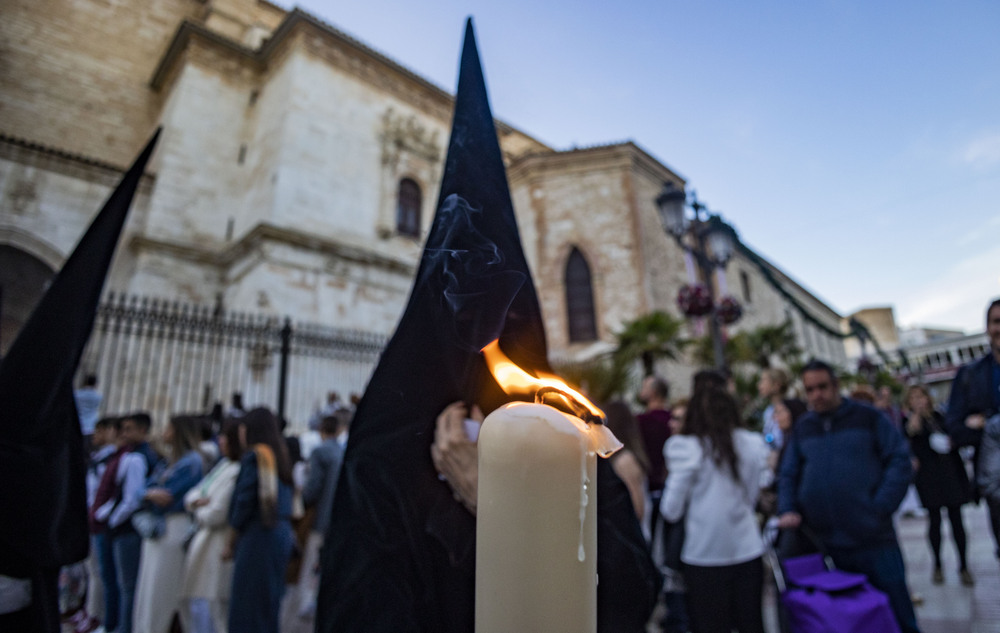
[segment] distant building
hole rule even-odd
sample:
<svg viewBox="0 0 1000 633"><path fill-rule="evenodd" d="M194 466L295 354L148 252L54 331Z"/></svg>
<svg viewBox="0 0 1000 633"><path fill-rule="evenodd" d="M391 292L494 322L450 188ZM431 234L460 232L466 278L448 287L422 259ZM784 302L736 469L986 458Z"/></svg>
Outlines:
<svg viewBox="0 0 1000 633"><path fill-rule="evenodd" d="M902 329L898 331L899 341L899 345L904 348L910 348L921 345L938 342L965 336L965 331L953 329L934 328L916 327L914 328Z"/></svg>
<svg viewBox="0 0 1000 633"><path fill-rule="evenodd" d="M4 290L0 344L8 344L127 164L158 124L165 129L139 193L107 285L109 290L314 322L384 335L391 333L405 303L434 208L448 138L453 99L447 92L326 23L298 9L288 12L265 0L177 0L64 3L56 14L46 3L18 0L6 4L0 34L5 44L0 77L0 278ZM632 141L560 152L526 133L498 120L497 126L525 251L539 292L553 359L580 360L608 350L622 324L656 309L676 313L675 294L689 278L683 255L660 226L654 200L665 180L683 188L685 179ZM766 260L767 276L746 256L737 254L718 287L742 301L745 315L733 331L791 319L805 355L846 363L839 314ZM273 370L273 352L261 348L253 352L254 381ZM691 369L671 364L664 369L683 392ZM207 378L196 388L210 400L229 396ZM808 310L822 328L804 319L768 277Z"/></svg>
<svg viewBox="0 0 1000 633"><path fill-rule="evenodd" d="M900 330L896 324L892 307L860 309L848 318L856 318L865 325L886 357L878 356L874 343L867 343L865 356L878 368L888 368L907 384L922 384L928 387L939 406L946 404L950 391L951 382L960 366L989 353L989 341L985 332L967 334L960 330L941 328L917 327ZM857 339L847 339L848 364L855 369L861 358L861 350Z"/></svg>

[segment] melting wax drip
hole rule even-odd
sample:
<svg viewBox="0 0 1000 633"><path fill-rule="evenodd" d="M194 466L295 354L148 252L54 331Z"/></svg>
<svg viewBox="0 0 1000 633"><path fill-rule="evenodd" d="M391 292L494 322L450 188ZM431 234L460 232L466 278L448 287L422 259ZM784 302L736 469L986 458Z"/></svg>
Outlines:
<svg viewBox="0 0 1000 633"><path fill-rule="evenodd" d="M586 554L584 546L584 535L586 514L587 506L589 501L588 490L589 479L587 475L587 461L589 452L586 447L582 447L581 470L581 492L579 516L580 522L580 526L578 552L578 560L583 563L586 558Z"/></svg>

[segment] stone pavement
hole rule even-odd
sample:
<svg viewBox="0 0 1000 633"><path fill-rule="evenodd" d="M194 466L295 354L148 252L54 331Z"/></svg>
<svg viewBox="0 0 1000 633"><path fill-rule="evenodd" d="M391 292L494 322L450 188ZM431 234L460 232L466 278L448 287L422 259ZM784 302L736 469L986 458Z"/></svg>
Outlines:
<svg viewBox="0 0 1000 633"><path fill-rule="evenodd" d="M976 582L975 587L964 587L959 581L957 560L950 534L950 525L946 519L942 521L942 554L945 582L939 586L932 583L933 564L926 533L928 520L924 517L901 518L897 524L911 594L922 597L923 603L915 608L922 633L1000 633L1000 564L995 556L995 546L989 527L987 511L984 504L964 507L963 516L968 536L968 563ZM766 587L764 605L765 627L768 633L778 633L774 612L774 594L772 588ZM286 612L282 619L282 633L305 633L312 630L312 620L298 620ZM659 632L658 628L651 623L648 629L649 633ZM71 627L64 626L63 633L72 633ZM295 594L293 588L288 597Z"/></svg>
<svg viewBox="0 0 1000 633"><path fill-rule="evenodd" d="M958 577L958 564L948 520L943 518L942 535L942 558L945 580L940 586L932 583L933 561L926 535L928 521L925 516L902 518L897 522L898 534L905 561L909 587L913 595L922 597L923 601L915 610L922 633L1000 633L1000 564L995 555L995 545L990 531L987 510L984 504L966 506L963 510L963 517L968 537L968 565L976 581L975 587L963 587ZM765 586L763 612L766 633L778 633L774 588L770 581ZM660 629L651 622L647 629L647 633L660 633ZM663 615L661 604L656 615Z"/></svg>
<svg viewBox="0 0 1000 633"><path fill-rule="evenodd" d="M904 556L909 586L912 594L923 598L923 604L915 608L922 633L1000 633L1000 564L995 555L995 545L990 531L985 504L966 506L962 513L968 537L968 565L977 585L965 588L958 579L958 565L949 523L945 517L942 522L942 566L945 573L945 582L939 586L932 583L933 561L926 535L927 519L923 517L900 519L897 524L899 537Z"/></svg>

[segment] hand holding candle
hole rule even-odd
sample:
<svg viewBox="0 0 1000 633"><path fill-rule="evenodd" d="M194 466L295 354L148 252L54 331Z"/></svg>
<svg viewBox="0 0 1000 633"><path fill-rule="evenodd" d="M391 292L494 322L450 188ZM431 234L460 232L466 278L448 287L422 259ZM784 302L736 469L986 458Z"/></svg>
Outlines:
<svg viewBox="0 0 1000 633"><path fill-rule="evenodd" d="M431 447L431 454L436 469L447 482L457 499L472 513L476 514L478 478L478 459L475 438L471 438L468 432L468 419L471 415L463 402L456 402L448 406L438 417L435 432L435 440ZM471 413L472 420L482 422L483 416L478 406L473 406Z"/></svg>

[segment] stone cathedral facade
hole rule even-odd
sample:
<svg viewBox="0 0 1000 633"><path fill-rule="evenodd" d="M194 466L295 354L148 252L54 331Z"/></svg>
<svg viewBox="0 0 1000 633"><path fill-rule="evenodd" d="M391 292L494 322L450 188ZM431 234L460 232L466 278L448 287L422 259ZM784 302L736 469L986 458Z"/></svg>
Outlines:
<svg viewBox="0 0 1000 633"><path fill-rule="evenodd" d="M111 290L262 313L383 334L391 333L406 301L426 232L431 222L449 133L452 95L316 17L259 0L7 0L0 26L0 281L3 287L3 347L9 342L127 164L158 124L165 129L129 220L107 287ZM609 349L620 324L657 309L676 313L676 289L688 280L683 255L659 225L654 199L665 180L683 188L683 178L632 141L569 151L550 147L500 120L497 126L525 250L538 288L554 360L581 359ZM837 362L845 361L843 343L804 321L749 261L737 255L727 268L723 285L745 305L741 328L791 320L806 352ZM821 321L839 330L841 316L779 270L772 270L785 287ZM684 369L667 369L676 381L687 381Z"/></svg>

